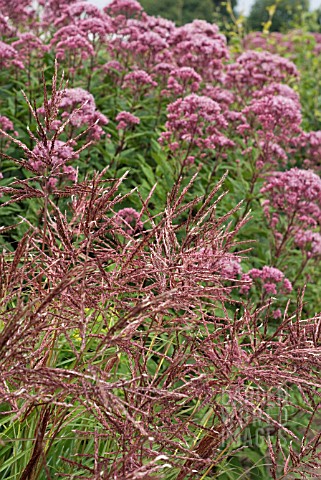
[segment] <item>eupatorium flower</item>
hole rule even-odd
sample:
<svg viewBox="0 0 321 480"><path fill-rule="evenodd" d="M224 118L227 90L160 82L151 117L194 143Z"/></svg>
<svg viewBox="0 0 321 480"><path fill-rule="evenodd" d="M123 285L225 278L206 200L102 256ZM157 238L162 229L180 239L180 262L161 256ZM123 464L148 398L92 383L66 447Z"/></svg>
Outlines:
<svg viewBox="0 0 321 480"><path fill-rule="evenodd" d="M3 37L10 37L14 36L15 32L15 28L12 27L9 23L9 17L4 15L0 13L0 36Z"/></svg>
<svg viewBox="0 0 321 480"><path fill-rule="evenodd" d="M181 98L168 105L168 119L165 125L167 130L161 134L160 143L167 143L170 149L177 150L179 143L183 142L191 146L196 146L202 149L214 149L218 146L231 146L235 144L225 137L220 130L227 128L227 122L221 113L221 109L217 102L208 97L191 94L184 98Z"/></svg>
<svg viewBox="0 0 321 480"><path fill-rule="evenodd" d="M248 271L247 273L243 274L241 280L245 282L240 289L241 293L248 293L251 288L254 284L258 284L266 294L270 295L285 294L292 292L292 285L290 281L285 277L283 272L276 268L267 266L265 266L261 269L257 269L255 268Z"/></svg>
<svg viewBox="0 0 321 480"><path fill-rule="evenodd" d="M315 42L316 42L313 51L313 53L318 56L321 52L321 34L316 32L312 32L309 34L313 35Z"/></svg>
<svg viewBox="0 0 321 480"><path fill-rule="evenodd" d="M140 123L140 119L136 116L130 113L131 112L121 111L116 117L116 121L119 122L117 126L117 129L125 130L127 128Z"/></svg>
<svg viewBox="0 0 321 480"><path fill-rule="evenodd" d="M169 43L169 30L172 24L170 21L168 25L160 20L142 14L141 19L132 18L120 21L120 25L113 26L117 35L113 36L108 46L114 58L123 57L126 51L126 64L131 65L135 68L142 68L148 72L152 70L154 66L161 62L171 62L172 58L172 54Z"/></svg>
<svg viewBox="0 0 321 480"><path fill-rule="evenodd" d="M241 133L244 126L247 130L252 123L253 128L257 128L257 134L259 137L259 141L263 141L268 149L270 143L279 144L288 147L295 137L301 133L301 125L302 117L299 105L291 98L280 95L266 95L264 97L252 100L249 106L243 109L242 113L247 118L247 122L236 129ZM264 163L271 163L269 158L265 158Z"/></svg>
<svg viewBox="0 0 321 480"><path fill-rule="evenodd" d="M302 116L297 104L290 98L280 95L268 95L262 98L252 100L249 106L243 110L243 114L248 115L254 114L264 129L270 132L275 132L276 135L287 138L292 134L301 132L300 125L302 120ZM281 130L278 133L276 130L277 128Z"/></svg>
<svg viewBox="0 0 321 480"><path fill-rule="evenodd" d="M321 157L321 131L313 131L309 132L302 132L300 136L296 139L295 145L301 149L300 155L304 157L304 165L307 167L319 172L321 169L321 165L320 161Z"/></svg>
<svg viewBox="0 0 321 480"><path fill-rule="evenodd" d="M214 87L214 86L210 84L206 84L204 88L202 90L202 95L208 96L208 97L217 102L224 111L229 112L229 107L235 100L235 95L230 91L217 86ZM237 112L231 112L230 110L230 113L239 113Z"/></svg>
<svg viewBox="0 0 321 480"><path fill-rule="evenodd" d="M104 9L105 12L109 14L118 15L122 14L128 16L135 16L143 11L143 9L139 2L135 0L112 0Z"/></svg>
<svg viewBox="0 0 321 480"><path fill-rule="evenodd" d="M94 140L99 140L104 133L103 129L100 127L108 123L107 117L100 112L96 110L96 106L94 98L89 92L81 88L75 88L71 89L66 89L60 103L59 108L65 110L65 112L61 114L63 119L70 118L70 124L76 127L85 126L92 126L88 136ZM70 115L71 111L73 115Z"/></svg>
<svg viewBox="0 0 321 480"><path fill-rule="evenodd" d="M95 101L93 95L87 91L83 89L78 87L65 90L62 98L59 105L59 109L63 109L67 112L62 114L63 118L67 117L72 111L73 114L70 120L71 124L78 127L82 124L87 122L88 117L92 117L95 113L96 107ZM76 113L75 109L79 109Z"/></svg>
<svg viewBox="0 0 321 480"><path fill-rule="evenodd" d="M301 230L301 229L297 231L294 240L296 245L306 254L308 258L316 257L321 255L321 236L319 233L308 230Z"/></svg>
<svg viewBox="0 0 321 480"><path fill-rule="evenodd" d="M276 95L281 95L279 96L290 98L297 106L300 111L301 107L300 100L298 93L286 84L278 83L273 82L273 83L267 85L261 89L254 92L253 94L253 98L263 98L267 96Z"/></svg>
<svg viewBox="0 0 321 480"><path fill-rule="evenodd" d="M170 74L173 69L173 64L168 62L160 62L155 65L152 70L153 73L157 74L158 78L159 76L161 80L161 82L166 82Z"/></svg>
<svg viewBox="0 0 321 480"><path fill-rule="evenodd" d="M97 7L85 1L75 1L74 3L70 2L72 4L67 4L66 0L64 8L56 10L62 14L55 21L55 27L60 26L63 24L75 23L79 19L105 19L106 15Z"/></svg>
<svg viewBox="0 0 321 480"><path fill-rule="evenodd" d="M19 56L22 61L26 62L31 56L35 56L39 58L43 58L44 53L48 51L49 47L42 42L40 38L31 32L18 33L18 40L14 41L11 45L19 52Z"/></svg>
<svg viewBox="0 0 321 480"><path fill-rule="evenodd" d="M69 89L65 89L59 103L58 107L60 113L62 110L61 117L63 121L68 119L70 126L78 128L86 128L91 127L88 133L88 137L93 140L99 140L104 133L104 132L101 126L108 124L108 119L101 112L97 111L95 101L93 95L81 88L73 88ZM61 120L55 120L51 125L52 130L57 130L61 125ZM44 114L44 106L38 109L39 113Z"/></svg>
<svg viewBox="0 0 321 480"><path fill-rule="evenodd" d="M64 142L57 140L47 141L47 145L40 142L34 148L29 158L29 165L34 172L40 175L47 174L50 179L50 186L52 187L56 186L59 177L63 176L71 181L75 182L77 178L77 171L74 167L65 165L68 162L76 159L80 156L73 150L71 143L67 144Z"/></svg>
<svg viewBox="0 0 321 480"><path fill-rule="evenodd" d="M275 55L268 52L248 51L239 56L235 63L227 66L226 84L231 87L235 86L242 90L246 90L248 95L250 89L257 89L261 88L267 84L273 82L281 82L290 78L297 78L299 73L294 63L289 60L278 55Z"/></svg>
<svg viewBox="0 0 321 480"><path fill-rule="evenodd" d="M10 45L4 42L0 41L0 67L10 68L8 67L13 66L23 69L25 67L19 58L19 55L16 49Z"/></svg>
<svg viewBox="0 0 321 480"><path fill-rule="evenodd" d="M155 87L158 85L157 84L147 72L143 70L135 70L125 75L124 80L123 86L132 90L133 93L140 92L143 88L150 87Z"/></svg>
<svg viewBox="0 0 321 480"><path fill-rule="evenodd" d="M163 50L168 48L168 43L160 34L149 29L145 22L131 19L127 21L126 29L122 31L127 37L125 42L123 45L124 47L129 49L135 55L139 54L143 54L148 52L148 56L151 56L154 60L157 54Z"/></svg>
<svg viewBox="0 0 321 480"><path fill-rule="evenodd" d="M68 55L73 55L75 58L84 60L90 57L94 56L95 52L91 44L86 37L83 31L79 28L74 25L71 26L63 27L56 32L51 42L51 46L55 46L56 57L59 59L64 59L68 57Z"/></svg>
<svg viewBox="0 0 321 480"><path fill-rule="evenodd" d="M34 2L31 0L0 0L0 11L2 15L9 17L11 21L18 25L23 25L27 20L31 19L34 12Z"/></svg>
<svg viewBox="0 0 321 480"><path fill-rule="evenodd" d="M225 37L219 33L219 29L216 25L210 24L202 20L194 20L193 22L176 29L171 38L171 42L173 54L176 61L179 66L188 66L194 68L206 81L212 81L220 77L223 66L222 60L227 59L229 55Z"/></svg>
<svg viewBox="0 0 321 480"><path fill-rule="evenodd" d="M84 1L77 2L67 6L61 10L61 16L54 22L56 27L67 27L73 25L80 29L90 42L98 37L102 41L106 39L106 35L114 31L110 17L102 12L99 8Z"/></svg>
<svg viewBox="0 0 321 480"><path fill-rule="evenodd" d="M194 248L187 252L184 258L184 268L189 272L191 276L196 276L214 280L214 276L218 280L235 280L243 272L240 264L241 258L236 254L224 251L221 244L214 245L208 244L210 245L197 249Z"/></svg>
<svg viewBox="0 0 321 480"><path fill-rule="evenodd" d="M252 32L247 35L243 38L242 44L245 50L254 50L259 49L267 51L271 53L278 53L282 52L286 53L293 52L294 45L290 38L290 34L285 35L279 32L271 32L267 35L262 32ZM302 40L301 38L300 44Z"/></svg>
<svg viewBox="0 0 321 480"><path fill-rule="evenodd" d="M18 132L14 130L14 126L11 120L5 116L0 115L0 129L4 131L4 132L8 132L13 131L13 135L18 136ZM0 131L0 140L4 139L5 141L4 145L0 145L3 147L8 148L11 142L11 139L7 137L3 134L2 135Z"/></svg>
<svg viewBox="0 0 321 480"><path fill-rule="evenodd" d="M105 73L109 73L122 72L124 68L119 62L115 60L111 60L103 65L102 68L102 69Z"/></svg>
<svg viewBox="0 0 321 480"><path fill-rule="evenodd" d="M140 219L140 215L135 209L131 208L125 208L118 211L115 217L115 221L117 225L119 225L124 232L130 235L140 232L143 228L143 223Z"/></svg>
<svg viewBox="0 0 321 480"><path fill-rule="evenodd" d="M292 230L297 226L304 227L314 226L321 223L321 178L311 170L302 170L297 168L293 168L283 172L275 172L269 176L260 192L267 197L264 206L265 212L271 221L271 212L281 213L286 216Z"/></svg>
<svg viewBox="0 0 321 480"><path fill-rule="evenodd" d="M93 40L97 41L98 38L100 42L106 41L108 37L107 36L112 33L113 29L110 23L106 19L94 18L88 18L79 20L77 24L80 29L83 33L88 39L92 44Z"/></svg>
<svg viewBox="0 0 321 480"><path fill-rule="evenodd" d="M147 15L144 19L146 27L149 31L152 31L159 34L163 39L170 40L172 36L176 29L175 23L172 21L165 18L158 17L152 16Z"/></svg>
<svg viewBox="0 0 321 480"><path fill-rule="evenodd" d="M170 75L168 79L167 86L167 90L174 93L176 95L180 95L185 94L191 92L195 92L199 89L202 78L193 68L189 67L182 67L171 70Z"/></svg>
<svg viewBox="0 0 321 480"><path fill-rule="evenodd" d="M14 130L14 126L11 120L5 116L1 115L0 116L0 128L5 131L7 131ZM17 132L14 133L17 134Z"/></svg>
<svg viewBox="0 0 321 480"><path fill-rule="evenodd" d="M224 256L222 251L216 252L213 248L209 247L210 248L201 248L197 255L195 254L193 258L197 261L197 265L201 268L209 271L209 272L217 274L221 276L226 279L235 279L242 273L242 269L240 264L241 258L235 255L228 253L227 252Z"/></svg>
<svg viewBox="0 0 321 480"><path fill-rule="evenodd" d="M63 13L72 3L77 2L77 0L38 0L39 5L43 6L42 19L42 25L44 28L48 28L48 26L54 23L56 25L60 20L60 24L66 23L71 19Z"/></svg>

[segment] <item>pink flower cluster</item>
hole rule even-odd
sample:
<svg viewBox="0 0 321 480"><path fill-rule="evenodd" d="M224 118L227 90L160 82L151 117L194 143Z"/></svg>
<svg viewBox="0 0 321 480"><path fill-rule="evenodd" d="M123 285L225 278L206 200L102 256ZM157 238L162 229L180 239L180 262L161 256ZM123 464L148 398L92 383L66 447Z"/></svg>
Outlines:
<svg viewBox="0 0 321 480"><path fill-rule="evenodd" d="M188 145L189 149L194 146L198 146L201 150L214 149L219 146L224 147L232 146L235 144L220 132L227 127L227 123L224 117L221 113L221 109L217 102L208 97L191 94L184 98L181 98L168 105L168 119L165 125L167 130L161 134L160 141L162 144L167 143L170 149L174 151L183 146L183 144Z"/></svg>
<svg viewBox="0 0 321 480"><path fill-rule="evenodd" d="M86 2L83 1L77 2L63 8L61 16L55 20L55 27L61 27L57 34L58 39L64 36L66 31L63 27L74 26L78 29L75 31L70 30L71 40L74 35L78 35L84 37L86 41L83 44L87 46L88 54L92 55L92 53L95 48L97 42L103 43L107 41L108 35L114 32L112 24L112 20L97 7ZM92 45L93 51L88 47L86 42L88 42Z"/></svg>
<svg viewBox="0 0 321 480"><path fill-rule="evenodd" d="M276 268L267 266L265 266L261 269L257 269L255 268L248 271L247 273L243 274L241 280L246 283L242 286L240 290L242 294L247 294L255 283L262 287L263 291L264 292L269 295L276 295L282 293L284 294L292 292L292 285L290 281L285 277L283 272Z"/></svg>
<svg viewBox="0 0 321 480"><path fill-rule="evenodd" d="M63 60L72 55L73 61L72 68L74 69L81 65L81 61L94 56L95 52L94 49L79 27L72 24L61 28L56 32L51 41L51 47L55 47L56 56L58 60Z"/></svg>
<svg viewBox="0 0 321 480"><path fill-rule="evenodd" d="M224 89L218 86L214 86L210 83L207 83L202 90L202 95L208 96L210 98L215 101L219 104L221 108L226 114L231 113L239 113L234 111L229 110L230 106L232 105L235 100L235 94L229 90Z"/></svg>
<svg viewBox="0 0 321 480"><path fill-rule="evenodd" d="M175 23L172 21L161 17L157 17L145 15L143 19L146 25L147 30L153 31L157 33L164 39L168 41L170 41L171 38L176 28Z"/></svg>
<svg viewBox="0 0 321 480"><path fill-rule="evenodd" d="M71 125L78 127L85 123L91 123L91 122L96 110L95 100L92 94L85 90L81 88L73 88L64 90L62 98L59 105L59 108L65 111L62 115L63 118L67 118L72 112L72 116L70 120Z"/></svg>
<svg viewBox="0 0 321 480"><path fill-rule="evenodd" d="M293 52L294 46L291 40L290 35L285 35L278 32L271 32L267 35L261 32L252 32L244 37L243 42L243 48L246 50L250 50L259 49L267 51L271 53L277 53L281 54L286 53Z"/></svg>
<svg viewBox="0 0 321 480"><path fill-rule="evenodd" d="M252 32L243 38L243 45L244 49L259 49L282 55L287 55L291 54L293 57L298 50L301 53L306 48L313 52L313 54L318 55L321 50L321 34L317 32L304 32L301 30L297 30L291 29L288 33L284 34L277 32L271 32L267 35L261 32Z"/></svg>
<svg viewBox="0 0 321 480"><path fill-rule="evenodd" d="M307 168L311 168L316 171L321 172L321 165L320 161L321 157L321 131L312 131L310 132L302 132L301 134L295 143L297 147L301 148L301 155L304 154L304 164Z"/></svg>
<svg viewBox="0 0 321 480"><path fill-rule="evenodd" d="M289 86L285 84L273 82L268 84L261 89L257 90L253 93L253 98L262 98L266 96L270 96L275 95L284 97L289 98L294 102L299 110L301 109L300 100L298 93Z"/></svg>
<svg viewBox="0 0 321 480"><path fill-rule="evenodd" d="M109 60L111 61L105 63L101 68L105 75L108 75L109 79L112 80L112 85L115 87L119 86L120 87L123 81L121 73L124 71L124 67L116 60Z"/></svg>
<svg viewBox="0 0 321 480"><path fill-rule="evenodd" d="M18 40L14 41L12 45L19 53L20 60L27 64L31 56L35 56L39 58L43 58L43 56L49 49L49 47L43 43L41 39L32 32L18 33Z"/></svg>
<svg viewBox="0 0 321 480"><path fill-rule="evenodd" d="M39 4L43 7L42 21L42 25L44 29L48 29L52 23L56 26L70 23L68 21L73 19L68 18L66 11L70 6L71 4L78 3L84 3L77 0L38 0Z"/></svg>
<svg viewBox="0 0 321 480"><path fill-rule="evenodd" d="M268 52L247 51L239 56L234 64L229 65L227 69L226 84L237 89L241 92L246 92L246 96L248 96L249 91L259 89L272 82L280 82L289 80L291 78L297 78L299 73L294 63L289 60L278 55L275 55Z"/></svg>
<svg viewBox="0 0 321 480"><path fill-rule="evenodd" d="M308 258L319 257L321 254L321 236L319 233L308 230L303 230L299 229L295 235L294 240L296 245L306 254Z"/></svg>
<svg viewBox="0 0 321 480"><path fill-rule="evenodd" d="M241 258L234 254L228 252L224 252L221 248L217 248L210 246L200 248L198 251L189 252L184 264L187 269L192 273L197 270L198 274L202 273L204 276L213 275L220 277L223 280L234 280L241 275L242 271L241 264Z"/></svg>
<svg viewBox="0 0 321 480"><path fill-rule="evenodd" d="M13 66L23 70L24 66L22 62L19 58L19 55L16 49L12 46L4 42L0 41L0 68L10 68L10 66Z"/></svg>
<svg viewBox="0 0 321 480"><path fill-rule="evenodd" d="M38 143L33 150L29 158L29 165L34 172L40 175L47 174L50 178L50 186L55 187L58 181L58 177L63 176L73 182L75 182L77 178L77 170L71 166L66 165L67 162L77 159L79 156L72 148L71 142L67 143L57 140L51 140L46 145L43 143Z"/></svg>
<svg viewBox="0 0 321 480"><path fill-rule="evenodd" d="M270 171L271 167L279 164L286 165L288 158L288 154L292 153L294 147L302 136L301 122L302 118L300 102L297 93L287 85L272 82L261 89L253 92L251 102L242 111L243 120L240 119L240 124L236 127L236 131L243 136L249 143L248 149L243 152L247 154L253 152L253 145L259 154L256 161L256 168L262 171Z"/></svg>
<svg viewBox="0 0 321 480"><path fill-rule="evenodd" d="M295 226L306 227L314 227L321 224L321 178L311 170L302 170L297 168L293 168L283 172L273 172L265 183L261 191L267 198L264 205L264 209L266 214L274 227L278 222L279 218L279 214L285 215L289 224L289 228L294 228ZM273 209L275 214L271 216Z"/></svg>
<svg viewBox="0 0 321 480"><path fill-rule="evenodd" d="M77 128L81 127L90 128L88 135L90 139L95 141L100 139L104 132L101 126L108 124L108 120L103 114L96 110L96 104L93 95L81 88L73 88L71 89L65 89L59 104L59 110L62 111L61 117L63 121L68 119L70 126ZM55 120L50 127L54 130L56 130L61 126L62 122L59 120ZM43 108L38 109L39 113L44 113L44 106Z"/></svg>
<svg viewBox="0 0 321 480"><path fill-rule="evenodd" d="M232 256L227 256L226 258L222 258L222 260L218 262L218 266L220 273L221 276L227 279L234 279L238 277L242 273L242 269L240 264L242 259L234 255Z"/></svg>
<svg viewBox="0 0 321 480"><path fill-rule="evenodd" d="M124 15L127 17L136 16L142 13L143 9L139 2L135 0L113 0L103 9L106 13L114 15Z"/></svg>
<svg viewBox="0 0 321 480"><path fill-rule="evenodd" d="M84 20L93 19L103 19L105 16L101 10L97 7L85 1L68 1L64 0L64 6L59 8L60 16L54 20L55 26L58 27L68 25L72 23L77 23L80 19Z"/></svg>
<svg viewBox="0 0 321 480"><path fill-rule="evenodd" d="M11 21L15 24L20 24L24 25L27 21L31 19L34 13L34 2L31 0L0 0L0 11L3 16L9 17Z"/></svg>
<svg viewBox="0 0 321 480"><path fill-rule="evenodd" d="M147 61L149 57L155 63L159 57L160 52L168 48L168 42L158 33L150 29L147 21L132 20L128 20L126 27L123 32L129 36L129 40L126 45L136 59L139 60L139 57L143 58Z"/></svg>
<svg viewBox="0 0 321 480"><path fill-rule="evenodd" d="M143 230L143 223L140 219L140 215L135 209L131 208L125 208L118 211L115 217L116 224L121 227L124 232L129 235L132 235L139 232Z"/></svg>
<svg viewBox="0 0 321 480"><path fill-rule="evenodd" d="M314 47L313 52L315 55L319 55L321 52L321 34L319 33L313 32L312 34L314 38L315 43Z"/></svg>
<svg viewBox="0 0 321 480"><path fill-rule="evenodd" d="M5 132L9 132L15 136L18 136L18 132L14 130L14 126L12 121L5 116L0 116L0 129L4 131ZM5 148L8 148L11 142L10 138L6 137L5 135L0 132L0 140L4 139L5 140L6 140L5 144Z"/></svg>
<svg viewBox="0 0 321 480"><path fill-rule="evenodd" d="M134 19L122 20L121 25L115 26L115 32L117 29L117 35L114 35L110 40L108 48L115 59L121 56L124 58L125 51L126 55L125 63L133 67L133 69L143 69L149 72L159 63L165 60L171 59L170 47L168 41L168 31L164 25L164 20L144 15L140 20Z"/></svg>
<svg viewBox="0 0 321 480"><path fill-rule="evenodd" d="M125 75L124 80L123 87L130 89L134 93L141 93L149 87L154 87L158 85L147 72L143 70L135 70Z"/></svg>
<svg viewBox="0 0 321 480"><path fill-rule="evenodd" d="M107 18L102 19L100 18L89 18L85 19L78 20L78 25L80 29L87 38L92 44L98 40L101 42L107 41L109 34L113 31L112 27Z"/></svg>
<svg viewBox="0 0 321 480"><path fill-rule="evenodd" d="M119 122L116 128L119 130L124 130L135 125L137 125L140 123L140 119L136 116L130 113L131 112L121 111L116 117L116 121Z"/></svg>
<svg viewBox="0 0 321 480"><path fill-rule="evenodd" d="M111 60L103 65L102 67L103 71L107 74L118 72L120 72L124 69L123 68L119 61L113 60Z"/></svg>
<svg viewBox="0 0 321 480"><path fill-rule="evenodd" d="M5 131L7 131L14 130L14 126L12 121L5 116L0 116L0 128Z"/></svg>
<svg viewBox="0 0 321 480"><path fill-rule="evenodd" d="M301 126L302 116L297 104L292 99L287 96L279 95L266 95L258 99L253 99L249 106L243 109L243 113L250 121L254 118L260 128L258 131L259 136L270 141L288 143L289 138L290 138L301 133Z"/></svg>
<svg viewBox="0 0 321 480"><path fill-rule="evenodd" d="M10 37L14 36L15 32L15 28L11 25L9 23L9 18L1 13L0 14L0 36L3 37Z"/></svg>
<svg viewBox="0 0 321 480"><path fill-rule="evenodd" d="M174 93L175 95L179 95L196 92L200 88L200 84L202 80L202 78L193 68L189 67L182 67L172 70L170 73L167 84L167 90L164 91L164 93Z"/></svg>
<svg viewBox="0 0 321 480"><path fill-rule="evenodd" d="M223 67L223 61L228 58L228 50L225 37L219 33L218 27L201 20L197 20L182 27L177 28L174 23L168 20L149 16L134 8L127 10L127 15L137 17L128 19L123 15L119 15L116 19L112 18L115 33L108 45L109 50L115 59L127 52L126 64L130 65L134 68L143 68L148 72L154 71L161 63L168 65L168 73L178 68L192 68L203 78L207 81L211 81L221 78ZM115 10L112 4L104 9L106 13L113 15Z"/></svg>
<svg viewBox="0 0 321 480"><path fill-rule="evenodd" d="M217 26L202 20L194 20L193 22L178 28L173 32L170 42L172 47L173 56L176 62L179 67L185 66L194 68L196 72L200 74L205 81L211 81L220 79L223 67L223 60L229 59L229 53L224 35L220 34Z"/></svg>

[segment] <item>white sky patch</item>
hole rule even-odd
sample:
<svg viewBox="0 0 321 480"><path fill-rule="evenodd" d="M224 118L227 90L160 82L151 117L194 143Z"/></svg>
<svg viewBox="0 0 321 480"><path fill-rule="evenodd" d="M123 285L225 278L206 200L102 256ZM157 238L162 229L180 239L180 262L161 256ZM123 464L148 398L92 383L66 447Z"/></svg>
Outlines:
<svg viewBox="0 0 321 480"><path fill-rule="evenodd" d="M107 0L89 0L88 3L90 3L100 8L106 7L105 6L109 3L111 2Z"/></svg>

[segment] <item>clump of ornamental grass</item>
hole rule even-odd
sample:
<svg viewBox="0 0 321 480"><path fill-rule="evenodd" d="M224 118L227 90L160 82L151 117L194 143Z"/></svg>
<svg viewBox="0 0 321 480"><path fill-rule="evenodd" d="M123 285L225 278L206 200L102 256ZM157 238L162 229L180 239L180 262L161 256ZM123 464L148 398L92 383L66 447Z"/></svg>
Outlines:
<svg viewBox="0 0 321 480"><path fill-rule="evenodd" d="M235 237L247 221L246 217L236 224L231 221L240 206L219 217L216 210L224 194L218 195L224 179L206 194L187 200L187 195L197 177L197 173L184 185L181 176L174 185L163 210L154 216L149 208L156 186L145 199L138 191L119 192L124 178L111 178L107 168L80 180L65 175L61 168L74 161L78 136L88 136L89 128L62 144L59 138L86 105L80 105L54 132L50 127L57 118L65 93L54 74L50 101L44 84L44 123L29 102L38 129L32 137L37 146L32 150L2 129L1 134L22 149L23 159L10 159L30 171L30 177L0 188L0 192L10 198L2 206L32 199L38 203L39 213L38 225L25 220L26 232L14 252L3 251L0 258L1 289L0 368L2 475L6 478L34 479L47 478L98 478L129 479L150 478L177 479L210 478L224 471L232 458L238 456L242 459L245 471L250 471L248 433L263 441L263 457L268 466L262 468L276 480L291 474L306 476L320 461L320 433L314 431L314 419L319 416L320 318L302 319L303 295L295 308L287 307L280 318L271 323L269 311L273 308L273 297L263 302L258 310L242 302L234 295L248 280L241 278L240 259L248 253ZM129 197L137 195L141 206L136 210L125 205ZM291 417L297 419L299 427L295 428ZM254 430L257 421L261 431ZM41 161L42 169L34 165Z"/></svg>
<svg viewBox="0 0 321 480"><path fill-rule="evenodd" d="M307 43L304 56L296 50L301 34L288 39L292 62L278 55L285 37L277 33L271 53L230 49L217 26L198 20L179 28L169 20L147 15L136 0L114 0L102 11L86 2L64 0L0 1L1 127L1 237L1 313L0 398L1 478L161 478L166 480L192 478L306 478L319 463L319 317L313 315L320 310L320 128L317 115L318 44ZM56 72L50 94L44 87L43 101L38 101L42 65L46 64L45 75L51 77L55 56L68 71L69 85L58 84ZM27 105L18 98L21 84L27 89ZM230 170L223 184L229 195L219 194L225 170ZM262 45L267 37L257 38L251 48ZM308 286L295 304L298 287ZM305 66L299 77L300 57ZM244 198L246 206L235 206Z"/></svg>

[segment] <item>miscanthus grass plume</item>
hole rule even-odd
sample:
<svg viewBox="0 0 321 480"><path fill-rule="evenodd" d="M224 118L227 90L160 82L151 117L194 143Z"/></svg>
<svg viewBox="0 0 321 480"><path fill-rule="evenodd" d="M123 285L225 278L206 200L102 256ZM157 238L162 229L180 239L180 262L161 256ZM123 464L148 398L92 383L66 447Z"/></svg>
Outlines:
<svg viewBox="0 0 321 480"><path fill-rule="evenodd" d="M38 123L34 152L11 136L27 158L18 160L33 173L27 180L1 188L3 193L11 196L10 203L35 197L41 206L42 215L38 227L29 224L27 233L18 244L15 253L3 252L1 259L2 284L1 385L5 438L11 437L12 422L20 421L26 448L19 466L6 461L3 472L19 471L20 478L35 478L53 469L72 479L74 471L107 478L141 478L153 473L171 472L178 478L193 478L196 472L213 469L231 454L231 447L255 419L274 427L278 434L290 439L297 436L280 420L288 385L294 384L313 416L315 408L309 403L320 388L317 373L319 365L313 351L318 348L319 318L300 321L300 307L290 317L286 311L278 324L268 328L268 314L263 317L264 329L258 328L256 311L237 301L230 295L235 288L249 289L247 279L261 277L252 270L237 281L241 269L231 270L231 262L239 264L234 237L246 222L246 217L232 229L228 221L239 207L220 218L215 214L220 183L206 195L185 202L185 198L196 179L195 175L186 186L174 185L165 210L155 217L147 211L153 196L153 189L145 200L140 197L141 211L122 207L128 195L118 193L123 178L108 178L106 169L70 186L63 183L58 188L51 180L56 177L58 166L74 161L73 151L60 143L61 126L52 135L33 110ZM57 88L56 74L53 80L53 99L45 101L44 118L48 125L57 120L65 93ZM280 288L290 291L290 284L278 270L265 268L263 290L276 294L274 283L284 282ZM300 468L310 467L318 453L311 451L307 456L302 443ZM57 447L61 452L58 464L51 464L51 454ZM59 208L59 197L72 196L63 211ZM240 305L231 319L226 309L232 303ZM92 454L82 448L91 438L95 442ZM271 439L269 445L274 463L276 454ZM278 416L269 412L270 402L278 411ZM307 442L317 448L319 436ZM34 164L40 153L44 166ZM5 449L10 454L11 444L4 441ZM270 311L270 301L260 308ZM210 423L203 425L204 416L211 418ZM66 432L75 438L65 440ZM64 126L74 121L71 115Z"/></svg>

